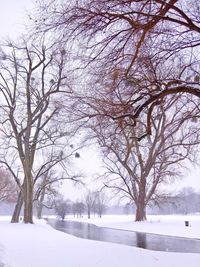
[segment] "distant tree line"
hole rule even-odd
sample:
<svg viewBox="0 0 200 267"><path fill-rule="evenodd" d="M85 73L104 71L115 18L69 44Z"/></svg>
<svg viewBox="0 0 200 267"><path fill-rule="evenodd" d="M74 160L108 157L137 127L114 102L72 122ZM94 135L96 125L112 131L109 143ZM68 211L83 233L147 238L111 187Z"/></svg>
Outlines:
<svg viewBox="0 0 200 267"><path fill-rule="evenodd" d="M80 219L83 215L91 218L96 216L100 217L104 214L120 214L131 215L135 216L136 211L136 207L133 203L129 203L112 205L107 205L103 202L98 199L98 193L89 191L84 200L80 201L61 200L57 201L55 207L55 211L58 216L63 219L69 214ZM192 187L186 187L176 194L172 196L167 196L162 199L158 204L154 202L149 204L147 208L147 214L181 214L200 213L200 192L195 192ZM97 197L95 200L95 194Z"/></svg>
<svg viewBox="0 0 200 267"><path fill-rule="evenodd" d="M71 214L75 217L80 218L85 214L87 214L88 219L90 219L92 214L93 217L97 216L101 218L103 214L106 210L105 200L106 198L104 193L100 191L88 191L88 192L85 196L85 197L81 202L80 200L74 201L66 200L65 201L63 197L55 201L55 213L62 219L64 219L67 215Z"/></svg>
<svg viewBox="0 0 200 267"><path fill-rule="evenodd" d="M151 206L148 211L152 213L163 214L183 214L196 213L200 213L200 192L195 192L193 188L191 187L184 187L180 192L173 196L166 197L166 198L162 200L160 204L155 206Z"/></svg>

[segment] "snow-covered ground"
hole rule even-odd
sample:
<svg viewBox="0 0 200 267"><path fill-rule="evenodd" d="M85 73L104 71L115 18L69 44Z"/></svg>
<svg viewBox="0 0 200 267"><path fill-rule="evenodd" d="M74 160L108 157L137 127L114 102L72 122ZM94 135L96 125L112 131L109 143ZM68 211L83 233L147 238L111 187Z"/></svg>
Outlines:
<svg viewBox="0 0 200 267"><path fill-rule="evenodd" d="M22 223L18 224L10 224L7 217L0 217L0 261L6 265L0 265L6 267L123 267L132 267L136 266L143 267L186 267L191 266L196 267L200 267L200 254L181 253L159 252L109 243L80 239L55 230L48 225L43 221L35 220L35 225L26 225ZM149 231L154 228L153 232L162 233L165 228L165 233L169 234L178 233L186 236L186 232L190 232L187 236L195 237L195 231L197 231L196 237L200 237L199 231L200 225L200 216L190 216L191 223L191 227L185 227L184 222L185 218L180 216L155 216L149 217L149 221L144 223L135 223L130 221L131 218L127 216L104 216L101 220L97 219L92 220L95 224L117 228L130 229L134 230L139 229Z"/></svg>

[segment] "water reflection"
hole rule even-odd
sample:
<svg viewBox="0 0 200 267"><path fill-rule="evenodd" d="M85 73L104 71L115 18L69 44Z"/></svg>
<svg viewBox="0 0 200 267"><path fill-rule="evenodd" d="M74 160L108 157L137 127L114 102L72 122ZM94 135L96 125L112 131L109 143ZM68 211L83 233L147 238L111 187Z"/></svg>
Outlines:
<svg viewBox="0 0 200 267"><path fill-rule="evenodd" d="M56 229L78 237L86 239L116 243L148 249L153 250L162 251L179 252L183 252L200 253L200 240L197 240L185 238L172 237L160 235L142 233L130 231L120 230L102 227L98 227L92 224L70 221L48 220L49 224Z"/></svg>
<svg viewBox="0 0 200 267"><path fill-rule="evenodd" d="M147 241L146 238L146 234L141 233L137 232L135 232L136 236L136 246L141 248L145 248L146 250L147 246L147 242L146 244Z"/></svg>

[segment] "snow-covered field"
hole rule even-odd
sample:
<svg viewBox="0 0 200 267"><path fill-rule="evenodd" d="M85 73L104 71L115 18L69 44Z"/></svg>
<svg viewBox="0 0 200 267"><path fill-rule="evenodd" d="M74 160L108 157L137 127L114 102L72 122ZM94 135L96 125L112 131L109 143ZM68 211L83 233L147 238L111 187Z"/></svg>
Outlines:
<svg viewBox="0 0 200 267"><path fill-rule="evenodd" d="M139 267L186 267L191 266L196 267L200 266L200 254L160 252L147 250L115 244L80 239L55 230L48 225L43 221L35 220L35 225L26 225L22 223L18 224L10 224L8 217L0 217L0 262L4 263L3 267L123 267ZM106 216L101 219L92 219L91 222L100 225L116 228L156 232L163 234L179 235L195 237L200 237L200 216L191 216L187 218L190 222L190 227L185 227L184 222L187 219L182 216L153 216L149 217L147 222L141 223L137 223L131 222L132 218L128 216ZM87 221L84 218L82 220Z"/></svg>

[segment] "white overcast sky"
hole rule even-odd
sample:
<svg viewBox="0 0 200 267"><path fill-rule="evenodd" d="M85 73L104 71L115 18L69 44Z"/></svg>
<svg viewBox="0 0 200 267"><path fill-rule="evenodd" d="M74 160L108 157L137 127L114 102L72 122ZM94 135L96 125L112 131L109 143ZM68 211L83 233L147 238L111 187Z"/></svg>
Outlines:
<svg viewBox="0 0 200 267"><path fill-rule="evenodd" d="M25 29L24 24L26 24L28 20L28 12L33 10L35 0L0 0L0 10L1 14L0 19L0 38L9 37L12 39L14 39L22 33L25 33ZM200 192L200 169L198 166L197 168L191 167L189 171L186 173L185 178L180 181L176 183L178 188L184 186L191 186L195 188ZM95 160L94 151L92 151L84 155L85 160L81 160L80 165L86 169L91 177L93 172L95 173L99 167L99 162L95 167Z"/></svg>
<svg viewBox="0 0 200 267"><path fill-rule="evenodd" d="M16 37L20 32L24 31L24 25L27 20L27 18L28 10L32 10L33 5L35 1L29 0L0 0L0 14L1 12L0 19L0 37L8 37L8 35L11 39Z"/></svg>

